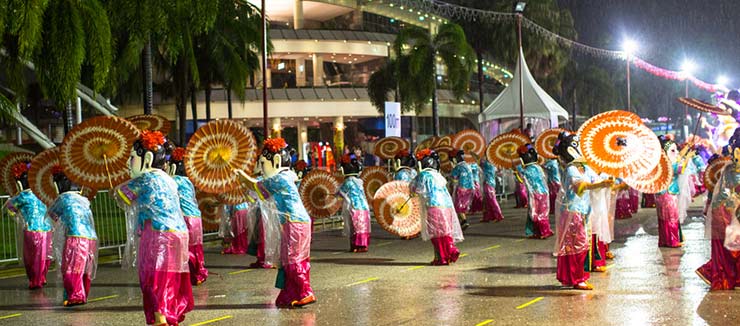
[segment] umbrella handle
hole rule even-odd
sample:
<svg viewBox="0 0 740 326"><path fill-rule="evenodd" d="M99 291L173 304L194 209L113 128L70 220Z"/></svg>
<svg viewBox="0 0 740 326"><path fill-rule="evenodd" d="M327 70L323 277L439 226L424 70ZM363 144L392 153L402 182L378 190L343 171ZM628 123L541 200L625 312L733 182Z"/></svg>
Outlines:
<svg viewBox="0 0 740 326"><path fill-rule="evenodd" d="M111 179L108 162L107 160L107 156L108 155L104 154L103 155L106 171L106 173L108 178L110 189L113 189L112 181Z"/></svg>

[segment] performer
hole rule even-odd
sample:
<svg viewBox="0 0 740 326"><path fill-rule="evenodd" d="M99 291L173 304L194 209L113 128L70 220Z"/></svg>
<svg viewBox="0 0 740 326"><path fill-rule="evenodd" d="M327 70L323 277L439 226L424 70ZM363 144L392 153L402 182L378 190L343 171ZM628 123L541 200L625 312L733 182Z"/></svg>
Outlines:
<svg viewBox="0 0 740 326"><path fill-rule="evenodd" d="M394 180L400 180L410 182L416 177L417 173L416 168L417 162L413 155L410 154L408 150L400 150L396 155L394 159L394 168L395 172L394 176Z"/></svg>
<svg viewBox="0 0 740 326"><path fill-rule="evenodd" d="M627 219L632 217L633 212L634 208L633 209L634 201L630 191L634 190L621 179L616 179L614 183L618 186L615 189L616 202L615 209L615 219Z"/></svg>
<svg viewBox="0 0 740 326"><path fill-rule="evenodd" d="M275 209L267 211L270 219L279 221L282 226L280 253L280 266L276 283L277 287L282 289L276 300L276 304L281 307L298 307L317 302L310 284L310 265L309 261L311 237L311 220L301 201L295 182L298 177L289 169L290 161L285 140L281 138L266 139L258 165L264 175L261 181L247 175L241 170L235 170L247 183L252 185L261 197L274 201Z"/></svg>
<svg viewBox="0 0 740 326"><path fill-rule="evenodd" d="M460 253L454 243L463 241L462 229L458 223L452 199L446 186L447 181L439 172L440 164L438 154L431 149L423 149L416 154L417 159L420 163L421 170L417 176L410 184L410 190L413 195L418 195L422 197L422 240L431 240L434 247L435 259L430 263L434 265L448 265L457 261Z"/></svg>
<svg viewBox="0 0 740 326"><path fill-rule="evenodd" d="M159 131L142 131L139 139L134 143L129 164L132 180L116 187L115 191L118 205L126 210L127 224L133 227L128 230L127 257L136 259L147 325L176 325L185 319L185 314L193 309L194 304L188 266L188 230L181 211L177 183L163 171L152 167L153 162L164 160L165 153L163 146L165 139Z"/></svg>
<svg viewBox="0 0 740 326"><path fill-rule="evenodd" d="M481 181L481 169L476 160L472 162L468 163L471 169L474 183L474 188L473 199L471 205L470 213L477 213L483 211L483 203ZM472 156L475 158L478 156Z"/></svg>
<svg viewBox="0 0 740 326"><path fill-rule="evenodd" d="M655 196L658 219L659 239L659 247L682 247L683 237L680 224L680 205L679 198L680 193L679 178L684 171L686 166L685 158L680 155L676 144L669 137L659 136L661 144L669 159L672 163L672 168L674 172L672 181L667 190L662 191Z"/></svg>
<svg viewBox="0 0 740 326"><path fill-rule="evenodd" d="M519 176L523 179L522 183L526 186L529 206L525 233L528 237L533 238L545 239L553 235L549 222L549 196L546 182L546 178L542 168L537 164L538 160L538 156L534 148L530 143L519 148L518 152L522 165L517 165L516 169Z"/></svg>
<svg viewBox="0 0 740 326"><path fill-rule="evenodd" d="M722 171L720 177L715 186L710 204L710 213L707 219L705 233L711 240L711 257L709 261L695 271L713 290L731 290L740 285L740 279L737 274L740 270L740 251L728 250L725 246L726 230L736 215L737 208L740 203L740 198L737 191L740 184L740 139L733 137L731 144L733 148L733 163L726 166Z"/></svg>
<svg viewBox="0 0 740 326"><path fill-rule="evenodd" d="M249 211L252 205L248 202L244 202L236 205L229 205L228 210L229 216L228 220L222 223L223 233L229 237L229 246L222 250L222 254L229 255L242 255L246 253L248 248L247 217Z"/></svg>
<svg viewBox="0 0 740 326"><path fill-rule="evenodd" d="M515 187L514 196L516 203L515 208L527 208L529 203L528 204L527 191L526 186L520 178L515 178Z"/></svg>
<svg viewBox="0 0 740 326"><path fill-rule="evenodd" d="M363 182L358 176L362 169L362 165L354 154L346 154L342 157L341 164L341 169L345 179L339 191L339 195L343 198L343 207L342 214L344 221L344 235L349 237L350 247L350 251L355 252L367 252L369 248L371 227L370 219L369 206L364 191Z"/></svg>
<svg viewBox="0 0 740 326"><path fill-rule="evenodd" d="M706 188L703 183L704 175L707 165L704 159L701 155L694 155L691 160L692 163L695 169L695 173L691 175L691 179L694 186L694 193L693 197L696 197L705 193L706 193ZM703 150L703 146L697 144L695 147L696 152Z"/></svg>
<svg viewBox="0 0 740 326"><path fill-rule="evenodd" d="M590 242L589 218L590 208L590 190L611 186L613 182L609 179L598 182L596 173L584 161L579 150L579 137L564 131L559 135L554 147L553 151L560 159L565 168L562 183L563 188L557 200L558 214L556 247L557 253L557 279L565 286L572 286L576 289L585 290L592 290L593 286L586 282L590 276L588 272L591 265L589 260Z"/></svg>
<svg viewBox="0 0 740 326"><path fill-rule="evenodd" d="M560 189L561 183L561 178L560 165L556 159L548 159L543 166L545 172L547 176L549 198L550 208L549 212L550 214L554 213L555 205L555 200Z"/></svg>
<svg viewBox="0 0 740 326"><path fill-rule="evenodd" d="M606 272L606 260L609 258L607 254L609 244L612 240L613 234L614 215L615 211L612 207L612 188L606 188L591 189L589 193L591 211L589 215L589 219L591 224L591 271L596 272ZM609 175L603 174L597 176L594 182L598 182L609 179Z"/></svg>
<svg viewBox="0 0 740 326"><path fill-rule="evenodd" d="M642 194L642 205L640 205L644 208L655 208L656 206L656 194L650 194L644 193L646 194Z"/></svg>
<svg viewBox="0 0 740 326"><path fill-rule="evenodd" d="M29 282L29 289L40 289L46 284L46 274L51 263L52 249L52 224L46 215L47 207L30 191L28 183L28 172L30 168L30 162L20 162L11 167L18 188L19 194L9 199L5 204L10 216L15 218L18 225L16 237L24 240L20 243L23 248L18 248L22 253L22 259Z"/></svg>
<svg viewBox="0 0 740 326"><path fill-rule="evenodd" d="M64 289L64 306L71 306L85 304L89 295L91 282L95 277L97 266L97 238L89 199L72 190L73 184L65 175L61 167L57 165L52 168L53 180L59 195L49 209L47 214L58 224L55 229L54 244L57 261L60 265L60 271L62 276Z"/></svg>
<svg viewBox="0 0 740 326"><path fill-rule="evenodd" d="M278 256L280 244L280 233L281 227L278 220L269 220L268 213L276 210L273 203L266 201L257 201L250 205L247 215L247 223L249 239L247 253L252 256L256 256L256 261L249 265L250 268L271 269ZM255 192L254 198L258 197Z"/></svg>
<svg viewBox="0 0 740 326"><path fill-rule="evenodd" d="M185 153L185 148L177 147L172 152L170 159L170 173L177 184L178 190L180 208L184 217L188 230L189 246L188 244L189 255L188 266L189 264L190 277L192 285L199 285L206 281L208 276L208 271L205 266L203 247L203 235L201 215L195 195L195 189L192 183L186 175L183 161Z"/></svg>
<svg viewBox="0 0 740 326"><path fill-rule="evenodd" d="M496 167L484 157L482 157L481 162L483 173L483 186L482 188L484 200L484 212L481 222L487 222L491 221L498 222L504 218L499 204L496 197Z"/></svg>
<svg viewBox="0 0 740 326"><path fill-rule="evenodd" d="M463 230L467 229L470 225L467 220L466 213L470 212L475 191L475 180L473 176L473 171L464 158L464 151L460 150L451 154L453 164L455 165L450 174L453 184L454 205L461 227Z"/></svg>
<svg viewBox="0 0 740 326"><path fill-rule="evenodd" d="M704 204L703 213L705 220L707 220L711 217L708 215L713 197L713 191L709 191L708 193L707 191L707 197ZM718 154L713 154L707 161L707 166L711 165L715 160L720 158L721 156Z"/></svg>

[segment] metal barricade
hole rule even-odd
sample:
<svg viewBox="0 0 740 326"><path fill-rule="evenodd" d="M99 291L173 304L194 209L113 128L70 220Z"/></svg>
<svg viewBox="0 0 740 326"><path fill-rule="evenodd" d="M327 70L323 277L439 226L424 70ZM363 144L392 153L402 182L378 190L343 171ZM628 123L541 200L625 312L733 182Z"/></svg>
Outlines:
<svg viewBox="0 0 740 326"><path fill-rule="evenodd" d="M18 261L18 250L16 240L16 223L12 217L8 213L6 209L4 209L5 205L9 198L6 194L0 197L0 204L2 208L0 214L0 263L5 262Z"/></svg>

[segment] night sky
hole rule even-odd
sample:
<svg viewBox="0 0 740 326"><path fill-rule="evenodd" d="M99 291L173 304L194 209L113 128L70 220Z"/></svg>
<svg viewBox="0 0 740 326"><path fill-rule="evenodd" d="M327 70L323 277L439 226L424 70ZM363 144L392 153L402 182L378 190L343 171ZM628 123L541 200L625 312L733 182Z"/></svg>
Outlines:
<svg viewBox="0 0 740 326"><path fill-rule="evenodd" d="M740 0L587 0L559 0L561 5L571 9L580 41L587 44L611 49L620 50L623 39L628 36L636 41L640 46L637 55L649 62L666 69L679 70L684 58L691 58L697 65L695 76L705 81L714 83L719 75L724 75L730 79L730 87L740 87L740 68L738 67L740 51L737 38L740 33L740 24L736 21L740 12Z"/></svg>

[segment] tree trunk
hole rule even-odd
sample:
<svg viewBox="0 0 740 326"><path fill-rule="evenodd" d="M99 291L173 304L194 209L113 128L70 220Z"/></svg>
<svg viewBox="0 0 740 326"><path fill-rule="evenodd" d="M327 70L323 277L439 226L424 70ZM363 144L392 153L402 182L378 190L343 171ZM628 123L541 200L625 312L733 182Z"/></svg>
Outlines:
<svg viewBox="0 0 740 326"><path fill-rule="evenodd" d="M480 51L476 51L476 53L478 60L478 80L479 102L479 112L481 113L485 110L484 104L484 100L483 85L484 81L483 66L482 52Z"/></svg>
<svg viewBox="0 0 740 326"><path fill-rule="evenodd" d="M153 101L152 60L151 41L148 39L144 47L143 52L142 59L144 90L143 98L144 106L144 114L152 114Z"/></svg>
<svg viewBox="0 0 740 326"><path fill-rule="evenodd" d="M231 85L227 86L227 103L228 119L233 119L233 110L232 105L231 90L230 86Z"/></svg>
<svg viewBox="0 0 740 326"><path fill-rule="evenodd" d="M189 88L188 85L188 72L182 60L178 60L175 66L175 71L173 85L174 83L176 98L176 108L178 116L178 123L179 141L182 147L186 145L186 138L187 116L186 112L187 106L187 96Z"/></svg>
<svg viewBox="0 0 740 326"><path fill-rule="evenodd" d="M211 86L210 84L206 84L205 93L205 97L206 123L211 121Z"/></svg>
<svg viewBox="0 0 740 326"><path fill-rule="evenodd" d="M440 125L438 112L437 93L436 95L437 87L436 82L437 78L435 72L434 77L433 87L432 102L432 107L433 129L433 135L438 137L440 134Z"/></svg>
<svg viewBox="0 0 740 326"><path fill-rule="evenodd" d="M192 123L193 131L197 130L198 115L197 114L197 92L195 88L196 87L192 87L190 91L191 99L191 103Z"/></svg>

